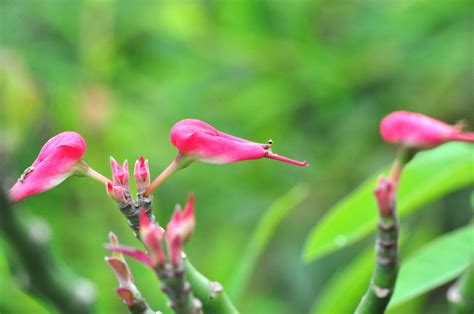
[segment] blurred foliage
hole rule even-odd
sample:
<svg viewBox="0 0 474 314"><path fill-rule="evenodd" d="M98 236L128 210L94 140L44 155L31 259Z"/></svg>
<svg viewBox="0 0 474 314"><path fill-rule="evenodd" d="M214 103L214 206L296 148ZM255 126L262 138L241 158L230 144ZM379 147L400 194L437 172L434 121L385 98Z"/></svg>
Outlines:
<svg viewBox="0 0 474 314"><path fill-rule="evenodd" d="M453 123L464 118L473 125L472 104L472 4L469 0L335 1L226 1L204 0L187 1L65 0L0 0L0 146L9 153L11 182L32 162L45 140L64 130L75 130L83 135L89 146L84 159L98 171L108 174L108 156L133 161L143 154L149 159L152 174L157 175L174 157L175 149L169 142L169 130L176 121L189 117L205 120L223 131L260 142L273 139L275 152L299 159L307 159L312 166L304 169L268 160L245 162L224 166L195 163L166 182L155 195L155 213L160 221L167 221L176 202L184 202L188 191L196 192L197 230L187 248L188 255L198 269L212 279L228 282L248 245L253 228L273 201L300 182L310 186L310 196L279 225L266 250L257 262L239 306L244 313L307 313L330 279L374 243L370 237L353 247L328 255L309 265L304 265L300 259L303 243L310 230L337 200L351 191L362 181L390 163L396 150L380 140L377 122L390 111L401 109L416 111ZM54 252L74 271L96 283L98 298L97 308L100 313L125 313L125 309L114 294L115 278L103 260L108 231L113 230L124 243L139 245L113 203L106 197L104 188L90 180L74 177L49 192L31 197L16 206L26 216L40 216L51 225ZM402 221L407 233L426 227L440 235L466 224L472 214L469 204L469 191L463 190L449 195ZM0 313L40 313L49 311L47 306L21 292L11 278L6 262L4 243L0 241ZM165 309L164 302L153 274L138 263L130 261L138 286L155 308ZM430 314L445 303L445 288L418 299L417 311ZM429 221L429 224L417 224L413 221Z"/></svg>

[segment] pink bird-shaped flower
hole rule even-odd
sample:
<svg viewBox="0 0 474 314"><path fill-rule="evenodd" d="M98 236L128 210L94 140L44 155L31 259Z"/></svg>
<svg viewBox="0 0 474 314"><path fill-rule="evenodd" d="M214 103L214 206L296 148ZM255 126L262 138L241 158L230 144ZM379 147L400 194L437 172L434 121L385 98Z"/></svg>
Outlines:
<svg viewBox="0 0 474 314"><path fill-rule="evenodd" d="M9 192L9 197L12 202L17 202L31 195L37 194L48 190L58 185L70 176L74 174L85 174L88 166L81 162L81 159L86 150L86 144L83 138L77 132L63 132L50 139L42 148L35 161L25 171L14 185Z"/></svg>
<svg viewBox="0 0 474 314"><path fill-rule="evenodd" d="M440 121L418 113L403 111L398 111L390 114L381 121L380 130L381 135L385 141L401 145L408 148L425 149L432 148L449 141L457 141L474 142L474 132L463 132L458 128Z"/></svg>
<svg viewBox="0 0 474 314"><path fill-rule="evenodd" d="M178 122L173 126L170 136L172 144L177 147L180 153L191 159L216 164L226 164L246 160L265 158L273 159L289 163L300 166L308 166L306 161L302 162L290 159L273 153L270 149L272 143L264 144L260 144L236 137L219 131L210 125L202 121L193 119L186 119Z"/></svg>

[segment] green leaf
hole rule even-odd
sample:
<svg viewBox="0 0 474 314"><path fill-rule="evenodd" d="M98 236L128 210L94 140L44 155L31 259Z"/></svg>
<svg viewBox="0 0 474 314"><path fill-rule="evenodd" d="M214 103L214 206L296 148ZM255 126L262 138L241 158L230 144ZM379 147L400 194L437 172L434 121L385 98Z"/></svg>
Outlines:
<svg viewBox="0 0 474 314"><path fill-rule="evenodd" d="M334 275L325 286L323 291L314 304L311 313L315 314L330 313L352 313L369 285L371 273L374 262L374 250L372 245L371 247L358 256L345 268Z"/></svg>
<svg viewBox="0 0 474 314"><path fill-rule="evenodd" d="M454 231L437 238L422 248L402 263L394 294L390 304L392 306L402 303L426 292L443 284L457 277L469 264L474 257L474 226L469 226Z"/></svg>
<svg viewBox="0 0 474 314"><path fill-rule="evenodd" d="M470 144L460 143L450 143L433 150L419 153L412 162L408 164L401 178L398 195L398 211L402 216L411 213L425 205L442 197L451 192L466 186L474 182L473 161L474 148ZM372 193L378 175L368 180L334 206L322 220L311 231L306 242L303 254L303 259L308 262L346 246L362 238L375 229L377 221L377 211Z"/></svg>
<svg viewBox="0 0 474 314"><path fill-rule="evenodd" d="M278 199L268 208L263 216L260 220L239 263L236 267L231 278L225 288L228 293L231 300L237 304L259 257L266 247L279 224L283 221L285 217L305 199L309 193L309 189L304 185L297 185L284 195Z"/></svg>

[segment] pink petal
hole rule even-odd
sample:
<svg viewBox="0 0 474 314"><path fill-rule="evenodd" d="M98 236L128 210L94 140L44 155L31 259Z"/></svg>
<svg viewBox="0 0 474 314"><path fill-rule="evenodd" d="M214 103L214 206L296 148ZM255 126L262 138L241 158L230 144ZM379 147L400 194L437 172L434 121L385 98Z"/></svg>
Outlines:
<svg viewBox="0 0 474 314"><path fill-rule="evenodd" d="M19 181L10 189L9 194L12 201L17 202L29 196L46 191L58 185L70 176L74 174L75 170L74 168L80 160L84 152L81 148L72 147L72 146L61 145L52 149L48 149L49 154L42 159L37 159L33 164L35 168L25 178L23 182Z"/></svg>
<svg viewBox="0 0 474 314"><path fill-rule="evenodd" d="M146 253L142 251L137 249L124 246L116 246L108 244L107 245L106 243L105 248L109 250L119 252L123 254L133 258L151 268L152 269L154 269L154 266L150 258Z"/></svg>

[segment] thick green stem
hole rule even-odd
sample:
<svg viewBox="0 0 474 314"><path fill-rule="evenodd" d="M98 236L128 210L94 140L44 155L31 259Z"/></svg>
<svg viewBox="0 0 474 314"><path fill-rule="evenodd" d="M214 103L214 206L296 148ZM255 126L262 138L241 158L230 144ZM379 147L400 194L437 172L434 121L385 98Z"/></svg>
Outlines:
<svg viewBox="0 0 474 314"><path fill-rule="evenodd" d="M375 267L368 290L359 304L355 312L358 314L366 314L383 313L387 307L394 290L399 268L398 245L398 236L399 224L395 213L391 216L381 216L379 219L376 241L376 262Z"/></svg>
<svg viewBox="0 0 474 314"><path fill-rule="evenodd" d="M396 195L401 174L404 168L409 161L413 159L417 151L412 149L402 148L393 164L388 178L381 178L375 191L375 195L377 200L379 218L376 236L376 260L369 287L356 309L355 313L360 314L373 314L384 313L393 294L399 270L399 255L398 251L399 231L399 221L396 210Z"/></svg>
<svg viewBox="0 0 474 314"><path fill-rule="evenodd" d="M474 313L474 261L473 261L463 275L449 288L447 297L450 304L450 312L456 314L469 314Z"/></svg>
<svg viewBox="0 0 474 314"><path fill-rule="evenodd" d="M78 280L67 280L68 276L58 267L52 256L46 241L42 241L32 235L29 231L31 230L20 218L15 210L9 204L6 193L0 188L0 226L4 236L7 240L17 258L14 267L22 276L26 277L28 285L26 288L31 292L45 299L61 313L93 313L92 307L93 295L89 294L90 298L86 297L86 299L80 289L88 289L88 287L80 285ZM3 181L0 177L0 186L3 186Z"/></svg>
<svg viewBox="0 0 474 314"><path fill-rule="evenodd" d="M184 263L186 276L190 283L194 294L200 299L203 304L204 313L209 314L235 314L239 313L228 297L220 283L211 281L195 269L186 257L182 257Z"/></svg>

